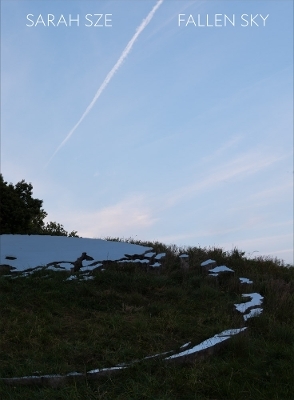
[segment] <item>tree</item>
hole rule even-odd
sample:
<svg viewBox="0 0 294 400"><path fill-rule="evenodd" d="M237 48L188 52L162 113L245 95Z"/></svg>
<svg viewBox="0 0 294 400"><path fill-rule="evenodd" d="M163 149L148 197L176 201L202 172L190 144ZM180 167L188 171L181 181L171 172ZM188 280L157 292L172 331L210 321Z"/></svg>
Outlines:
<svg viewBox="0 0 294 400"><path fill-rule="evenodd" d="M42 209L43 200L32 198L33 188L32 183L27 183L23 180L19 182L14 186L4 181L2 174L0 174L0 234L46 234L62 236L77 236L77 232L73 231L69 234L62 225L55 222L50 222L45 225L44 220L48 214Z"/></svg>
<svg viewBox="0 0 294 400"><path fill-rule="evenodd" d="M63 225L55 222L50 222L46 224L47 225L43 228L43 232L41 233L54 236L60 236L77 237L77 231L73 231L69 233L64 229Z"/></svg>

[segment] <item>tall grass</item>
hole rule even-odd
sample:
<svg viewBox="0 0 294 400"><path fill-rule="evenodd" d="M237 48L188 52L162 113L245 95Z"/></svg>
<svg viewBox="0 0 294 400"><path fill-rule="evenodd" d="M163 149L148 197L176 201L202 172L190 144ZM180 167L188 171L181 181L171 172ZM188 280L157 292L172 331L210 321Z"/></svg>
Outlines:
<svg viewBox="0 0 294 400"><path fill-rule="evenodd" d="M1 317L0 322L0 376L5 378L35 374L64 374L75 371L85 372L95 368L103 368L142 359L148 356L175 349L188 342L196 344L224 330L245 325L242 316L235 310L234 303L243 302L242 293L257 292L264 296L263 312L261 316L247 321L248 331L246 335L236 336L229 341L226 348L208 359L194 361L192 365L178 365L165 362L159 359L149 359L137 363L115 375L101 378L97 381L87 380L57 388L8 386L0 381L0 399L217 399L294 399L293 367L294 363L294 269L284 265L278 260L267 258L246 258L245 254L237 249L227 252L217 248L202 249L197 247L180 248L152 242L132 241L133 243L151 246L158 252L166 252L165 266L160 274L146 273L133 265L111 265L103 272L94 272L94 279L89 281L66 281L66 272L38 271L29 276L12 279L0 276ZM208 258L215 259L219 265L226 265L234 270L236 274L224 275L217 278L205 277L199 265ZM184 252L189 255L190 270L181 271L178 255ZM240 285L239 276L253 279L253 285Z"/></svg>

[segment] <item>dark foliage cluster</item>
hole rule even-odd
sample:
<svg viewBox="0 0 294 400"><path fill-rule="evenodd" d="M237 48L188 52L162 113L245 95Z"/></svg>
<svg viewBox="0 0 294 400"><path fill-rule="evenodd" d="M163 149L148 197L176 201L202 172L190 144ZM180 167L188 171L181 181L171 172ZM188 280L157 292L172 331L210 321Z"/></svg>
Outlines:
<svg viewBox="0 0 294 400"><path fill-rule="evenodd" d="M0 176L0 234L42 234L58 236L64 236L77 237L77 232L73 231L69 233L64 229L63 225L56 222L49 222L45 223L44 220L48 215L42 207L43 203L43 200L33 198L33 187L31 183L28 183L23 180L14 185L5 181L1 173Z"/></svg>

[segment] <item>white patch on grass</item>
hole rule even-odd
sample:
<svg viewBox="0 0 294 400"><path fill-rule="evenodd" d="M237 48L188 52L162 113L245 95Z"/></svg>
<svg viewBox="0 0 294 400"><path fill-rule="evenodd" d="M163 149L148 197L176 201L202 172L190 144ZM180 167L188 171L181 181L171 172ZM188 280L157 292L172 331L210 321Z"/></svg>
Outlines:
<svg viewBox="0 0 294 400"><path fill-rule="evenodd" d="M166 255L166 253L160 253L154 258L157 260L159 260L165 257Z"/></svg>
<svg viewBox="0 0 294 400"><path fill-rule="evenodd" d="M144 253L144 257L151 258L154 256L155 256L156 253L154 252L149 252L145 254Z"/></svg>
<svg viewBox="0 0 294 400"><path fill-rule="evenodd" d="M238 334L243 331L247 329L245 326L244 328L227 330L220 333L212 337L189 349L165 358L165 360L172 359L196 353L206 349L231 338L231 336Z"/></svg>
<svg viewBox="0 0 294 400"><path fill-rule="evenodd" d="M248 294L242 294L242 297L251 297L251 299L250 301L245 303L235 304L234 305L237 311L242 312L240 313L245 313L247 309L261 305L263 301L263 296L257 293L252 293Z"/></svg>
<svg viewBox="0 0 294 400"><path fill-rule="evenodd" d="M189 258L189 255L185 254L183 254L178 257L180 258Z"/></svg>
<svg viewBox="0 0 294 400"><path fill-rule="evenodd" d="M228 272L234 272L233 270L225 266L218 266L214 268L209 270L210 273Z"/></svg>
<svg viewBox="0 0 294 400"><path fill-rule="evenodd" d="M263 309L261 308L256 308L252 309L248 314L243 315L244 320L246 321L250 318L259 316L262 313Z"/></svg>
<svg viewBox="0 0 294 400"><path fill-rule="evenodd" d="M252 281L247 278L240 277L239 279L242 284L244 283L248 284L252 284L254 282Z"/></svg>
<svg viewBox="0 0 294 400"><path fill-rule="evenodd" d="M202 268L203 267L212 263L215 263L217 261L210 259L207 260L201 263Z"/></svg>
<svg viewBox="0 0 294 400"><path fill-rule="evenodd" d="M69 269L73 267L69 261L74 262L84 251L95 260L92 261L116 261L125 257L125 254L134 255L142 255L147 251L153 248L129 243L107 241L100 239L94 239L67 237L43 235L1 235L1 245L0 264L8 264L5 258L8 254L12 254L17 258L14 260L9 260L9 265L13 266L19 271L23 271L27 269L56 262L63 267Z"/></svg>
<svg viewBox="0 0 294 400"><path fill-rule="evenodd" d="M161 264L157 262L151 265L150 266L154 268L160 267L161 265Z"/></svg>

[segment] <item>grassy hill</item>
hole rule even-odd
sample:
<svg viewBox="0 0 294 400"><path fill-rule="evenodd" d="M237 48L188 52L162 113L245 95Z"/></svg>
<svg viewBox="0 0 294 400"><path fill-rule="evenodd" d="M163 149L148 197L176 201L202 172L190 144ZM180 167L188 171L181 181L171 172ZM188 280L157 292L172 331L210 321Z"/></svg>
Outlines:
<svg viewBox="0 0 294 400"><path fill-rule="evenodd" d="M147 273L136 264L128 263L121 265L113 263L103 271L94 271L92 280L67 280L68 272L38 270L26 277L0 277L1 322L0 351L0 376L4 378L34 375L78 373L94 369L111 367L123 363L133 363L130 367L95 380L87 379L57 387L8 385L0 381L0 399L7 399L172 399L294 399L294 269L284 265L279 260L267 258L248 259L241 251L235 249L229 253L217 248L203 249L197 247L181 249L159 243L146 243L133 240L133 243L150 246L158 252L167 252L164 267L160 273L153 271ZM224 330L245 326L249 327L244 335L238 335L229 340L225 348L212 356L198 359L186 364L169 363L160 358L142 359L156 354L179 349L185 343L197 344ZM243 293L259 292L264 298L262 314L245 322L242 315L235 309L234 304L244 302ZM212 277L204 273L199 264L209 258L215 260L218 265L225 265L236 272ZM189 256L190 269L186 272L181 269L179 255L184 250ZM253 280L251 285L240 284L239 276Z"/></svg>

